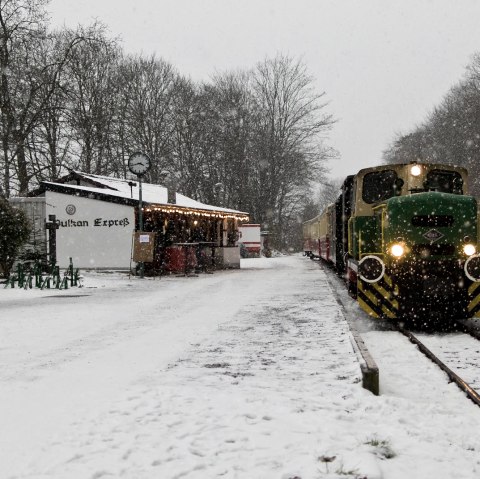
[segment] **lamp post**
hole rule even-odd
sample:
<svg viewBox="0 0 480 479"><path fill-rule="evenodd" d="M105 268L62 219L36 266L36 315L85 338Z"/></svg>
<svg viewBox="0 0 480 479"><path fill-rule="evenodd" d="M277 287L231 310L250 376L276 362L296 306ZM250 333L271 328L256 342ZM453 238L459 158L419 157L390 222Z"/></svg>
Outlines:
<svg viewBox="0 0 480 479"><path fill-rule="evenodd" d="M143 175L149 171L151 167L151 162L149 157L145 153L137 152L132 154L129 158L128 163L128 168L132 173L137 175L138 180L139 184L139 211L138 215L139 223L139 231L142 232L143 230L143 215L142 192L142 179ZM144 276L144 261L139 262L140 268L140 277L143 278Z"/></svg>

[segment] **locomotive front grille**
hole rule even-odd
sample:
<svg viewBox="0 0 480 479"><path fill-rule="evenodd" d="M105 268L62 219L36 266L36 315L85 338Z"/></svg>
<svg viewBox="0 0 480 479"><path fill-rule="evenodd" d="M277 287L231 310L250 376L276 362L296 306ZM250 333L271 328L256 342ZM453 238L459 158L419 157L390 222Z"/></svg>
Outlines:
<svg viewBox="0 0 480 479"><path fill-rule="evenodd" d="M465 281L462 265L458 260L452 259L438 259L434 261L419 258L411 262L401 265L392 271L392 281L399 286L405 299L415 302L421 303L433 298L452 298L457 297L463 286Z"/></svg>
<svg viewBox="0 0 480 479"><path fill-rule="evenodd" d="M455 253L455 246L452 244L415 244L412 249L413 254L422 258L427 258L431 256L453 256Z"/></svg>

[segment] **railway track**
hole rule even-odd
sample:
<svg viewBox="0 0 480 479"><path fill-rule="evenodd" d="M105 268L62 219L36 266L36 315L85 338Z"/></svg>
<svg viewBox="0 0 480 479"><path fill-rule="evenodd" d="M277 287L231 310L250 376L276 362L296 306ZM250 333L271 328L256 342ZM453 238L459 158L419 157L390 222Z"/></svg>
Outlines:
<svg viewBox="0 0 480 479"><path fill-rule="evenodd" d="M425 355L445 372L451 381L455 383L476 405L480 406L480 327L467 320L455 322L454 331L446 333L413 332L397 323L375 320L375 325L382 326L378 329L391 330L396 330L405 335ZM353 311L347 311L346 298L349 295L340 293L338 287L342 282L328 266L320 262L322 268L326 274L335 296L343 311L356 340L358 339L362 353L368 356L373 367L369 374L375 376L376 390L366 387L378 395L379 370L362 340L357 326L358 322L350 317ZM374 321L368 317L368 322Z"/></svg>
<svg viewBox="0 0 480 479"><path fill-rule="evenodd" d="M397 324L397 329L409 339L414 345L415 343L421 352L441 368L456 385L478 406L480 406L480 342L478 337L474 337L471 333L462 332L460 327L459 331L448 333L430 333L418 332L414 333Z"/></svg>

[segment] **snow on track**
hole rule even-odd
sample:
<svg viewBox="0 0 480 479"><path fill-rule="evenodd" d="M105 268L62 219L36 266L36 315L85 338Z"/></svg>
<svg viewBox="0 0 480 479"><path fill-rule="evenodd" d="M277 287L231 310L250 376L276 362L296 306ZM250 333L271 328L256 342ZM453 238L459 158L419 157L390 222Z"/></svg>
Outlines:
<svg viewBox="0 0 480 479"><path fill-rule="evenodd" d="M415 336L433 353L454 372L470 385L474 390L480 393L480 341L469 335L461 332L451 333L441 333L431 334L415 332Z"/></svg>

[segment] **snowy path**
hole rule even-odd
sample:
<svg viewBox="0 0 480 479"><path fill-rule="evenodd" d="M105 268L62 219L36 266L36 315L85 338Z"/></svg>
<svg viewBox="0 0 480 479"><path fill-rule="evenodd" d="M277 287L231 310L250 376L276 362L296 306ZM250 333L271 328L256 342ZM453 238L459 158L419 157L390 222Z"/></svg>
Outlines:
<svg viewBox="0 0 480 479"><path fill-rule="evenodd" d="M238 287L249 297L256 298L255 284L244 278L235 278L233 271L222 274L194 279L179 279L144 282L145 291L139 281L112 282L115 287L91 289L46 292L9 290L1 292L16 299L0 303L2 314L2 342L0 346L0 378L7 383L0 391L0 403L3 407L0 419L0 431L10 430L16 437L4 437L0 448L1 464L20 464L29 453L30 447L40 444L46 435L64 425L68 427L72 415L80 417L87 411L100 407L134 381L156 368L164 367L185 351L193 341L211 334L221 322L230 319L224 308L228 301L229 314L234 314L243 303L241 296L234 294ZM71 294L91 294L82 298L66 298ZM30 295L38 298L24 300Z"/></svg>
<svg viewBox="0 0 480 479"><path fill-rule="evenodd" d="M61 293L0 290L0 478L97 479L103 477L136 479L177 478L315 479L320 478L474 478L479 472L480 412L431 365L414 385L403 382L407 379L396 370L397 362L406 362L410 372L429 363L416 350L384 332L370 331L366 338L375 345L374 357L380 365L382 396L377 398L361 388L358 364L350 344L347 327L321 268L300 256L267 260L244 260L242 270L203 275L198 278L170 278L154 281L96 275L87 277L87 288L62 294L89 294L81 298L43 298ZM428 397L422 397L421 382L433 381L436 388ZM386 334L378 347L373 335Z"/></svg>

